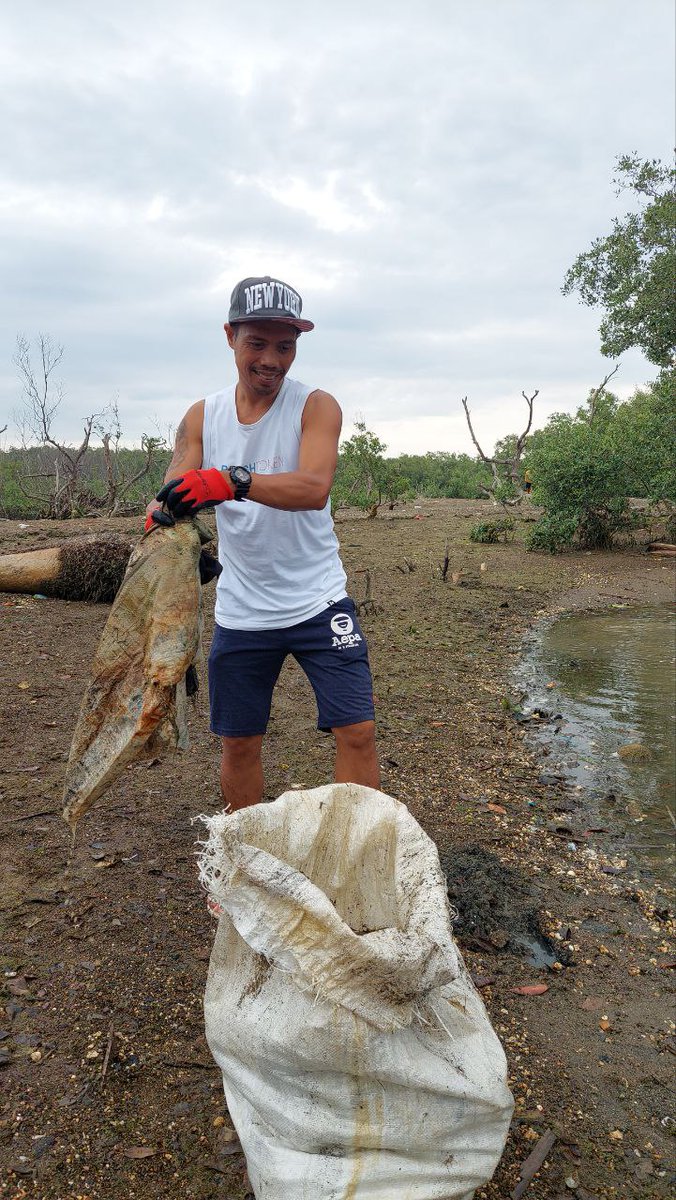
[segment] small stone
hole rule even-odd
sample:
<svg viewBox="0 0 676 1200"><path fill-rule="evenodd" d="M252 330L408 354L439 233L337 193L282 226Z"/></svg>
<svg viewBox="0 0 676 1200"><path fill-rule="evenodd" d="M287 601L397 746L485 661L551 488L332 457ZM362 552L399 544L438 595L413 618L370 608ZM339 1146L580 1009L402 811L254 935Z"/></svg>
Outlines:
<svg viewBox="0 0 676 1200"><path fill-rule="evenodd" d="M641 743L631 743L620 747L617 753L621 759L631 761L647 761L651 760L653 756L651 750Z"/></svg>
<svg viewBox="0 0 676 1200"><path fill-rule="evenodd" d="M55 1138L51 1135L38 1135L33 1138L32 1150L34 1158L38 1159L42 1158L47 1151L55 1144Z"/></svg>

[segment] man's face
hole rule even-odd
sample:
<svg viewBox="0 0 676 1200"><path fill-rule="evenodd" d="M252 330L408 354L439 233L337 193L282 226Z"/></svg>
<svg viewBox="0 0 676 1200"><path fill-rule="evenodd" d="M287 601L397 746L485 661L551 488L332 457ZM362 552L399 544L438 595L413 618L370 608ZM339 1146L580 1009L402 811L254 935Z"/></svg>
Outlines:
<svg viewBox="0 0 676 1200"><path fill-rule="evenodd" d="M293 325L278 321L251 321L225 326L228 342L233 351L240 381L260 399L274 399L295 358L298 331Z"/></svg>

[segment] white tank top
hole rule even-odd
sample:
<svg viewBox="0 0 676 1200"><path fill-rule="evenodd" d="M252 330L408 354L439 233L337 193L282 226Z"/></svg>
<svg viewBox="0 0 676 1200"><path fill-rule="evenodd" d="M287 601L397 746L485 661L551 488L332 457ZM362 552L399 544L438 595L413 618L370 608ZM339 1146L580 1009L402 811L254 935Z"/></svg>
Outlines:
<svg viewBox="0 0 676 1200"><path fill-rule="evenodd" d="M330 499L322 510L284 511L246 500L224 502L215 507L220 559L223 569L217 584L215 615L217 624L232 629L274 629L295 625L318 614L330 603L346 596L346 576L341 562L330 510ZM225 472L231 465L243 465L254 473L273 474L297 470L301 432L301 419L306 401L313 389L287 378L269 411L253 425L240 424L237 415L234 386L207 397L204 404L203 441L203 469L214 467Z"/></svg>

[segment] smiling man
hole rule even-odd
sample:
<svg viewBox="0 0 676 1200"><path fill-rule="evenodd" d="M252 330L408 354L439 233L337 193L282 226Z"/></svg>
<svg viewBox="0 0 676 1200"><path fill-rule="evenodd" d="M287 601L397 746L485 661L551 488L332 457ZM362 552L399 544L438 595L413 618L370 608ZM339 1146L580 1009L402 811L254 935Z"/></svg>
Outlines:
<svg viewBox="0 0 676 1200"><path fill-rule="evenodd" d="M225 802L234 810L259 802L263 794L262 741L267 727L273 690L287 654L294 656L306 674L316 694L319 729L333 732L336 745L335 780L379 787L372 689L366 642L349 596L331 516L329 495L335 473L342 416L334 396L286 377L296 356L298 338L315 327L303 316L301 295L278 279L247 278L234 287L226 332L237 370L237 383L192 405L181 422L165 485L149 509L147 526L192 516L203 508L215 506L222 571L217 583L216 626L209 661L211 728L222 740L221 786Z"/></svg>

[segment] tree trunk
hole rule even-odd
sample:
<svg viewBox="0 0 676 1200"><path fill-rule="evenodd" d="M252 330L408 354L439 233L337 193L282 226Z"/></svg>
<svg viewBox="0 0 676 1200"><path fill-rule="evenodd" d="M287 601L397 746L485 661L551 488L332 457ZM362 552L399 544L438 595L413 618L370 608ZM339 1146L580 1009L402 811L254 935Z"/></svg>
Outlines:
<svg viewBox="0 0 676 1200"><path fill-rule="evenodd" d="M0 591L32 594L43 590L45 586L56 580L59 575L61 563L61 549L55 548L34 550L0 556Z"/></svg>

